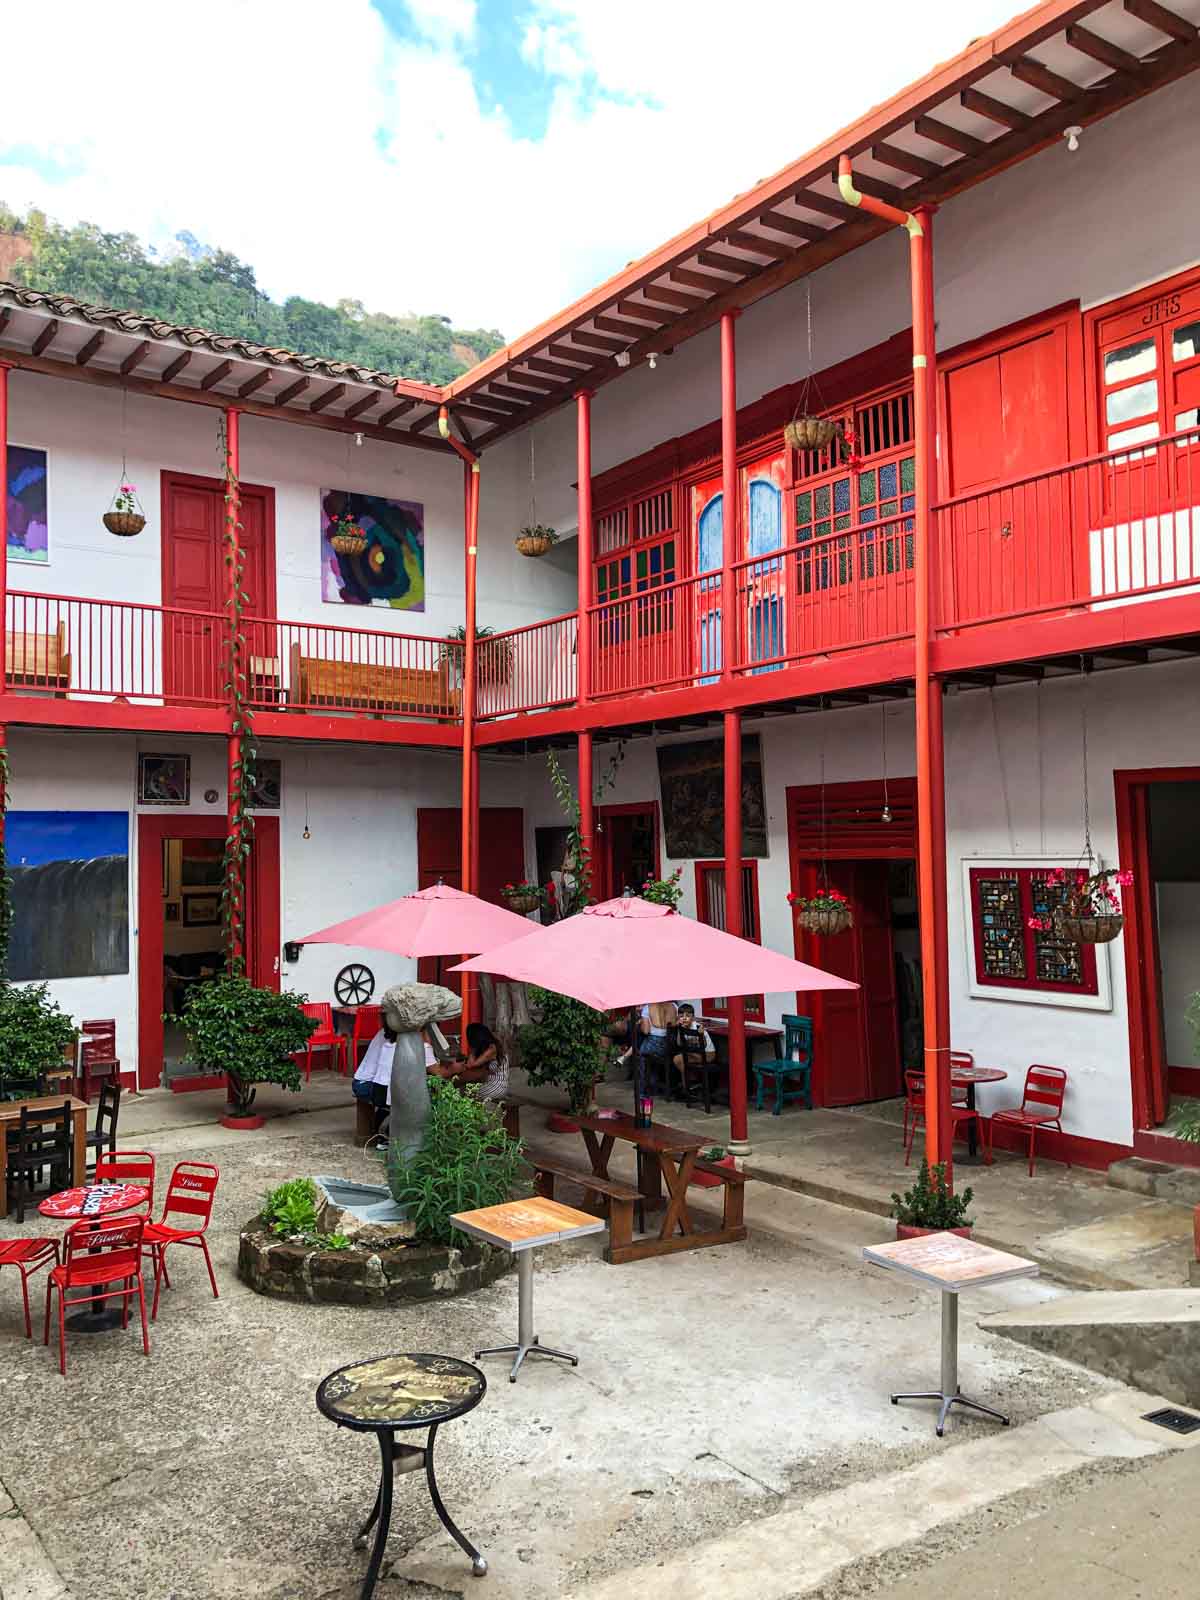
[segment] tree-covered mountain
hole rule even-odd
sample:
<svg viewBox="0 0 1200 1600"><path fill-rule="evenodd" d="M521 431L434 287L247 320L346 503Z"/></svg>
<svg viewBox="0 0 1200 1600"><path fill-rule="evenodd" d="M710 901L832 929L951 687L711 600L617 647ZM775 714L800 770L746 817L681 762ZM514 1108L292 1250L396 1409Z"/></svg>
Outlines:
<svg viewBox="0 0 1200 1600"><path fill-rule="evenodd" d="M367 310L359 300L340 300L335 306L294 296L278 304L258 288L254 268L229 252L202 245L188 232L177 234L175 247L162 253L146 247L132 234L107 232L88 222L65 228L34 208L21 216L0 202L0 277L40 290L65 293L84 301L146 313L183 326L193 326L307 354L350 362L432 384L448 382L504 343L497 330L452 328L449 318L439 315L391 315Z"/></svg>

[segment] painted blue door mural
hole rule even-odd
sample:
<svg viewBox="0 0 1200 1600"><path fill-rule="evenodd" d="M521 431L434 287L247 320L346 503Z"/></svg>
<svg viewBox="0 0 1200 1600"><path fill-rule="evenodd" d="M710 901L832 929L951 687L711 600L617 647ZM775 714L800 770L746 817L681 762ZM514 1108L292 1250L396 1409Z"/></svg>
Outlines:
<svg viewBox="0 0 1200 1600"><path fill-rule="evenodd" d="M697 591L696 610L697 614L699 683L713 683L723 666L722 643L722 607L721 603L723 546L723 497L718 478L695 486L693 493L693 505L697 512L695 520Z"/></svg>
<svg viewBox="0 0 1200 1600"><path fill-rule="evenodd" d="M751 668L754 675L779 670L785 649L785 601L782 578L783 557L772 560L759 561L744 570L750 660L775 663ZM783 545L783 490L771 477L752 475L748 484L748 556L766 556Z"/></svg>

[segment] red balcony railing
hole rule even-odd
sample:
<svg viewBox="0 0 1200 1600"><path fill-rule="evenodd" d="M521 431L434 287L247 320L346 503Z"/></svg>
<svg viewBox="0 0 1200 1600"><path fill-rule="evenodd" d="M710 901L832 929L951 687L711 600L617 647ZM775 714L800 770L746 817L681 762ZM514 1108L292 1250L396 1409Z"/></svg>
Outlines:
<svg viewBox="0 0 1200 1600"><path fill-rule="evenodd" d="M511 630L480 640L477 658L477 716L484 721L574 703L577 691L577 614L570 614Z"/></svg>
<svg viewBox="0 0 1200 1600"><path fill-rule="evenodd" d="M461 710L462 647L450 641L358 628L251 617L244 622L244 657L250 704L259 708L457 720Z"/></svg>
<svg viewBox="0 0 1200 1600"><path fill-rule="evenodd" d="M1123 603L1200 583L1200 433L1193 429L1128 449L1109 452L945 502L935 508L941 575L939 625L961 627L1073 606Z"/></svg>

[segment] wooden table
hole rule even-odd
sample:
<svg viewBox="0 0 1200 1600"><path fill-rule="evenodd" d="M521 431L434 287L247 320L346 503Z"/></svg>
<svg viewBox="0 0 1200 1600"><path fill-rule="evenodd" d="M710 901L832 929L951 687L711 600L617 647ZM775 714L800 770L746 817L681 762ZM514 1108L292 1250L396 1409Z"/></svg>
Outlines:
<svg viewBox="0 0 1200 1600"><path fill-rule="evenodd" d="M68 1094L60 1094L13 1102L0 1102L0 1219L8 1214L7 1157L8 1130L19 1123L22 1107L32 1111L56 1112L67 1102L72 1112L72 1186L78 1186L84 1183L86 1165L87 1103Z"/></svg>
<svg viewBox="0 0 1200 1600"><path fill-rule="evenodd" d="M748 1092L750 1087L755 1047L765 1044L772 1046L776 1058L782 1055L782 1043L785 1037L783 1028L764 1023L746 1022L744 1028L746 1043L746 1064ZM697 1017L696 1026L704 1029L711 1035L717 1053L716 1057L718 1064L724 1068L727 1078L729 1065L728 1050L729 1023L727 1019Z"/></svg>
<svg viewBox="0 0 1200 1600"><path fill-rule="evenodd" d="M530 1198L451 1215L451 1221L461 1231L517 1256L519 1280L518 1341L513 1345L477 1350L473 1359L499 1354L516 1356L509 1377L513 1383L527 1354L565 1360L578 1367L578 1357L540 1344L533 1327L533 1250L537 1247L603 1232L607 1226L604 1220L541 1196Z"/></svg>
<svg viewBox="0 0 1200 1600"><path fill-rule="evenodd" d="M951 1068L951 1087L965 1087L967 1091L967 1105L972 1111L976 1109L976 1086L981 1083L991 1083L1005 1080L1008 1075L1006 1071L1000 1069L970 1066L960 1066ZM977 1155L978 1123L973 1120L967 1126L969 1156L973 1158Z"/></svg>
<svg viewBox="0 0 1200 1600"><path fill-rule="evenodd" d="M693 1174L698 1153L710 1142L697 1136L656 1122L647 1128L636 1127L633 1118L623 1113L614 1118L572 1113L572 1119L581 1129L595 1176L606 1178L614 1142L619 1139L632 1145L638 1153L638 1186L648 1203L660 1199L664 1181L668 1192L668 1204L657 1236L627 1241L613 1240L607 1255L610 1262L619 1263L672 1252L739 1241L748 1237L743 1218L743 1181L741 1173L731 1174L725 1186L723 1223L719 1229L696 1230L688 1208L688 1186Z"/></svg>
<svg viewBox="0 0 1200 1600"><path fill-rule="evenodd" d="M960 1291L1038 1274L1037 1264L951 1232L939 1232L864 1249L863 1256L869 1262L900 1273L920 1283L939 1289L942 1301L940 1390L936 1391L896 1393L889 1397L894 1405L903 1399L937 1399L940 1403L936 1432L942 1437L946 1418L955 1403L989 1416L1008 1426L1008 1417L960 1394L958 1383L958 1295Z"/></svg>

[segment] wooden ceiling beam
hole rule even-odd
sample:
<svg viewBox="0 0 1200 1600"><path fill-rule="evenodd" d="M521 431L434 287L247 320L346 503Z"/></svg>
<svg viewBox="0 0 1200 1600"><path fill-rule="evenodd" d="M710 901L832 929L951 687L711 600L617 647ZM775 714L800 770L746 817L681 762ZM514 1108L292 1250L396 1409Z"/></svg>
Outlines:
<svg viewBox="0 0 1200 1600"><path fill-rule="evenodd" d="M938 164L904 149L888 143L872 145L871 154L875 161L919 178L929 178L937 175L941 170Z"/></svg>
<svg viewBox="0 0 1200 1600"><path fill-rule="evenodd" d="M728 279L682 267L676 267L670 274L671 282L700 290L710 294L722 291L728 287Z"/></svg>
<svg viewBox="0 0 1200 1600"><path fill-rule="evenodd" d="M533 356L527 358L524 365L533 370L554 377L569 380L578 376L578 369L564 362L542 357Z"/></svg>
<svg viewBox="0 0 1200 1600"><path fill-rule="evenodd" d="M352 421L363 415L377 404L383 397L386 391L380 390L375 393L369 394L361 398L343 412L343 420Z"/></svg>
<svg viewBox="0 0 1200 1600"><path fill-rule="evenodd" d="M620 318L597 314L593 319L593 326L601 332L610 333L629 340L637 340L644 336L645 328L637 323Z"/></svg>
<svg viewBox="0 0 1200 1600"><path fill-rule="evenodd" d="M304 376L296 380L275 397L274 402L275 407L282 407L287 405L307 390L311 384L311 378Z"/></svg>
<svg viewBox="0 0 1200 1600"><path fill-rule="evenodd" d="M698 296L662 286L656 283L651 283L643 286L642 293L647 300L681 310L689 310L704 304L703 300Z"/></svg>
<svg viewBox="0 0 1200 1600"><path fill-rule="evenodd" d="M0 335L4 332L8 326L12 314L10 308L0 308Z"/></svg>
<svg viewBox="0 0 1200 1600"><path fill-rule="evenodd" d="M269 369L263 369L241 385L238 390L238 398L248 398L270 382L275 374Z"/></svg>
<svg viewBox="0 0 1200 1600"><path fill-rule="evenodd" d="M516 409L512 407L502 412L477 400L474 396L470 401L452 402L450 407L455 414L461 413L489 423L494 426L507 421Z"/></svg>
<svg viewBox="0 0 1200 1600"><path fill-rule="evenodd" d="M594 364L595 358L587 351L575 349L560 342L556 342L546 346L551 356L568 363L574 363L577 367L589 368ZM573 333L567 337L575 337Z"/></svg>
<svg viewBox="0 0 1200 1600"><path fill-rule="evenodd" d="M914 128L918 135L962 155L977 156L983 153L988 143L929 115L915 119Z"/></svg>
<svg viewBox="0 0 1200 1600"><path fill-rule="evenodd" d="M554 392L561 384L546 378L532 375L523 371L516 371L510 369L506 375L506 381L511 384L523 388L529 388L541 394Z"/></svg>
<svg viewBox="0 0 1200 1600"><path fill-rule="evenodd" d="M811 242L819 241L827 231L818 225L806 222L775 210L771 209L762 213L757 220L761 225L789 236Z"/></svg>
<svg viewBox="0 0 1200 1600"><path fill-rule="evenodd" d="M170 384L189 365L193 358L193 351L184 351L163 371L162 382Z"/></svg>
<svg viewBox="0 0 1200 1600"><path fill-rule="evenodd" d="M200 388L206 391L212 390L228 376L233 370L235 363L231 360L225 360L212 369L201 379Z"/></svg>
<svg viewBox="0 0 1200 1600"><path fill-rule="evenodd" d="M531 395L521 389L507 385L503 380L494 379L489 383L487 398L491 398L493 394L504 400L524 406L531 402Z"/></svg>
<svg viewBox="0 0 1200 1600"><path fill-rule="evenodd" d="M617 305L617 310L620 315L657 326L664 324L669 318L663 312L649 306L628 300L620 300Z"/></svg>
<svg viewBox="0 0 1200 1600"><path fill-rule="evenodd" d="M1124 8L1129 14L1155 28L1169 37L1184 42L1192 42L1200 38L1200 28L1195 24L1171 11L1156 0L1124 0Z"/></svg>
<svg viewBox="0 0 1200 1600"><path fill-rule="evenodd" d="M439 412L436 407L424 417L419 419L408 428L407 433L414 436L418 435L426 428L435 423L438 417Z"/></svg>
<svg viewBox="0 0 1200 1600"><path fill-rule="evenodd" d="M406 414L416 407L417 402L413 400L405 400L392 407L378 419L377 425L382 428L389 426L393 421Z"/></svg>
<svg viewBox="0 0 1200 1600"><path fill-rule="evenodd" d="M1119 72L1138 73L1142 64L1138 57L1088 29L1077 24L1068 27L1065 36L1067 45L1079 53L1098 63Z"/></svg>
<svg viewBox="0 0 1200 1600"><path fill-rule="evenodd" d="M854 177L855 186L863 193L867 194L899 209L909 211L914 197L904 189L886 183L871 176L856 171ZM837 181L836 169L833 174L834 181Z"/></svg>
<svg viewBox="0 0 1200 1600"><path fill-rule="evenodd" d="M1009 72L1021 82L1056 100L1067 102L1077 99L1083 91L1080 85L1048 68L1035 58L1026 55L1017 57L1007 63Z"/></svg>
<svg viewBox="0 0 1200 1600"><path fill-rule="evenodd" d="M98 330L84 345L75 357L76 365L85 367L103 346L107 337L105 330Z"/></svg>
<svg viewBox="0 0 1200 1600"><path fill-rule="evenodd" d="M308 408L310 413L318 413L324 410L331 404L340 399L346 392L347 387L345 383L336 383L328 388L314 400L310 404Z"/></svg>
<svg viewBox="0 0 1200 1600"><path fill-rule="evenodd" d="M1032 119L1029 115L975 88L966 88L960 95L960 105L979 116L1012 130L1019 130L1028 127Z"/></svg>
<svg viewBox="0 0 1200 1600"><path fill-rule="evenodd" d="M40 357L54 340L59 330L59 322L55 319L50 319L34 341L32 347L32 355Z"/></svg>
<svg viewBox="0 0 1200 1600"><path fill-rule="evenodd" d="M726 252L714 249L699 251L697 258L698 262L715 270L744 277L756 271L756 263L731 255ZM729 287L727 283L722 287Z"/></svg>
<svg viewBox="0 0 1200 1600"><path fill-rule="evenodd" d="M743 230L731 230L721 235L723 242L740 249L760 255L772 260L788 259L794 252L795 247L764 238L760 235Z"/></svg>
<svg viewBox="0 0 1200 1600"><path fill-rule="evenodd" d="M583 329L575 329L570 337L578 343L587 347L614 353L620 352L627 348L627 342L604 335L587 331ZM494 383L490 387L495 388Z"/></svg>
<svg viewBox="0 0 1200 1600"><path fill-rule="evenodd" d="M840 222L856 220L861 214L858 209L839 199L800 187L791 197L795 204Z"/></svg>
<svg viewBox="0 0 1200 1600"><path fill-rule="evenodd" d="M142 364L152 347L152 341L142 341L135 348L121 363L119 369L122 374L127 376L133 372Z"/></svg>

